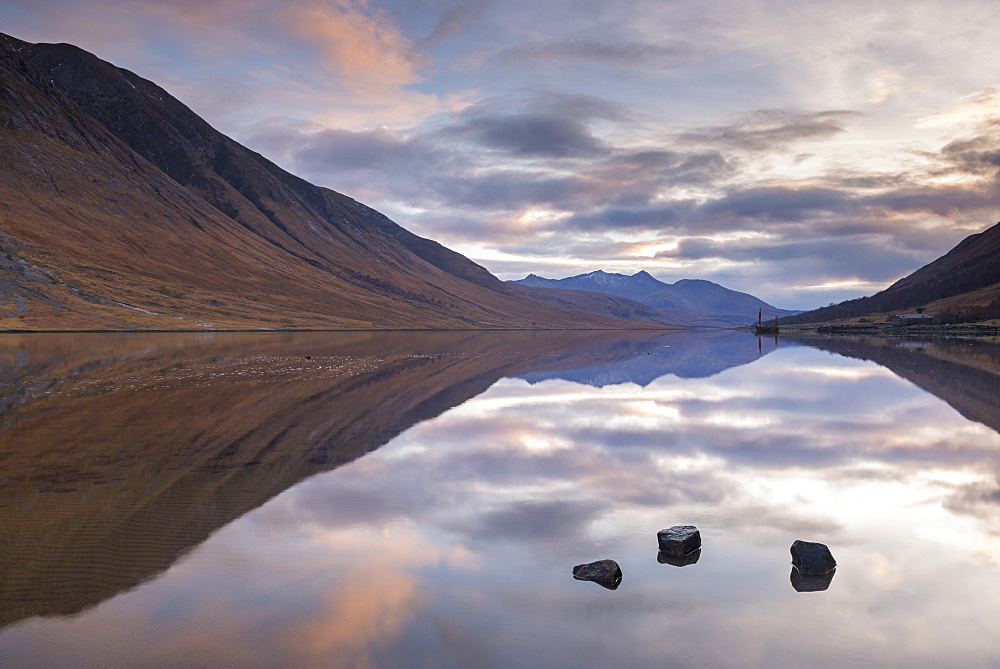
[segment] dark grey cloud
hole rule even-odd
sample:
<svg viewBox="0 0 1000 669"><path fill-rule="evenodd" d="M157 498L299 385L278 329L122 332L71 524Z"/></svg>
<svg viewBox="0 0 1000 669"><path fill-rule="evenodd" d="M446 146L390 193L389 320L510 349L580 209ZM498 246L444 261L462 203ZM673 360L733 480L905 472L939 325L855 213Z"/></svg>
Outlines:
<svg viewBox="0 0 1000 669"><path fill-rule="evenodd" d="M725 216L733 216L766 221L799 221L822 212L840 212L845 208L851 198L851 193L840 190L818 187L795 188L779 187L752 188L733 191L703 205L701 209L702 213L708 217Z"/></svg>
<svg viewBox="0 0 1000 669"><path fill-rule="evenodd" d="M689 226L698 211L699 203L693 199L663 203L655 203L648 206L630 207L615 207L571 216L563 225L571 229L584 230L621 229L679 231Z"/></svg>
<svg viewBox="0 0 1000 669"><path fill-rule="evenodd" d="M859 116L858 112L846 110L832 110L815 112L781 109L763 109L754 111L733 124L698 128L679 134L678 139L682 142L755 151L772 151L800 141L826 139L845 131L845 123L852 118Z"/></svg>
<svg viewBox="0 0 1000 669"><path fill-rule="evenodd" d="M448 129L447 134L466 138L482 146L504 152L513 156L562 158L595 156L607 152L605 145L589 131L587 124L579 119L563 115L531 113L501 116L472 117L461 125Z"/></svg>
<svg viewBox="0 0 1000 669"><path fill-rule="evenodd" d="M764 243L754 240L719 242L703 237L692 237L681 241L676 249L658 252L657 257L684 258L690 260L699 260L705 258L727 258L731 260L763 260L776 262L798 258L807 258L814 261L826 258L831 258L838 262L847 254L856 253L860 258L859 262L862 266L868 263L877 263L882 260L884 251L876 238L869 239L869 244L858 244L858 239L844 239L839 237L815 239L797 239L776 243L772 241ZM912 262L913 258L907 258L907 262ZM894 275L895 269L889 275Z"/></svg>
<svg viewBox="0 0 1000 669"><path fill-rule="evenodd" d="M617 189L639 187L641 191L639 199L648 203L661 187L684 185L708 186L734 173L736 166L719 151L709 151L637 150L620 148L609 158L591 166L585 173L590 177L613 183Z"/></svg>
<svg viewBox="0 0 1000 669"><path fill-rule="evenodd" d="M804 239L837 235L854 237L877 234L898 234L909 244L941 252L942 230L920 230L894 214L927 213L945 217L990 208L1000 199L1000 183L956 186L924 186L901 179L886 180L897 186L877 193L844 187L833 178L829 186L769 186L732 189L702 200L692 199L645 203L638 199L627 206L606 206L569 217L562 224L569 228L589 231L624 229L664 231L694 235L701 235L711 232L747 230L799 236ZM918 237L933 237L934 243L930 245L916 241ZM706 183L712 178L706 173Z"/></svg>
<svg viewBox="0 0 1000 669"><path fill-rule="evenodd" d="M578 119L589 123L596 120L629 121L633 114L625 107L606 98L590 95L562 92L550 90L536 90L527 92L524 96L508 100L504 98L496 98L485 101L481 109L511 113L525 108L552 115L563 115ZM468 111L476 113L477 106Z"/></svg>
<svg viewBox="0 0 1000 669"><path fill-rule="evenodd" d="M601 513L607 509L608 505L586 500L545 500L523 502L485 513L455 523L447 529L459 532L469 539L478 542L494 542L520 541L543 538L549 540L571 540L581 535L587 526L598 519Z"/></svg>
<svg viewBox="0 0 1000 669"><path fill-rule="evenodd" d="M395 134L384 127L358 132L334 129L325 130L310 136L309 141L296 152L296 160L301 164L311 168L331 171L361 169L389 169L401 164L408 165L416 161L427 163L437 162L439 151L432 146L418 139L408 139Z"/></svg>
<svg viewBox="0 0 1000 669"><path fill-rule="evenodd" d="M585 61L592 63L616 65L653 65L669 67L676 67L688 64L706 53L706 48L688 41L679 39L668 40L662 43L587 39L568 39L512 49L504 52L498 57L502 60L518 63L524 62L553 61L580 62Z"/></svg>
<svg viewBox="0 0 1000 669"><path fill-rule="evenodd" d="M506 171L476 177L456 176L430 182L443 199L452 206L510 211L514 211L533 206L565 207L570 208L586 202L590 195L592 185L579 176L558 177L528 174L522 172Z"/></svg>
<svg viewBox="0 0 1000 669"><path fill-rule="evenodd" d="M919 254L904 248L896 248L894 244L876 236L867 237L800 239L762 242L755 240L736 240L728 242L719 242L704 238L689 238L681 241L677 249L659 252L656 257L695 260L714 258L748 262L759 261L774 263L799 262L812 266L813 273L825 273L831 276L842 275L860 276L864 275L875 281L888 281L894 279L920 261Z"/></svg>
<svg viewBox="0 0 1000 669"><path fill-rule="evenodd" d="M958 170L969 174L996 176L1000 170L1000 139L996 132L992 134L952 141L941 149L942 157L949 161ZM1000 128L994 127L994 132Z"/></svg>
<svg viewBox="0 0 1000 669"><path fill-rule="evenodd" d="M594 96L563 94L549 91L529 93L520 97L488 99L464 110L437 133L437 138L452 142L465 142L502 152L514 157L547 158L593 157L605 153L610 149L589 129L592 122L599 120L623 121L627 118L626 112L618 105Z"/></svg>
<svg viewBox="0 0 1000 669"><path fill-rule="evenodd" d="M944 217L952 216L967 211L995 207L1000 190L996 184L973 186L924 186L915 184L906 187L865 198L860 203L885 212L910 213L929 213Z"/></svg>

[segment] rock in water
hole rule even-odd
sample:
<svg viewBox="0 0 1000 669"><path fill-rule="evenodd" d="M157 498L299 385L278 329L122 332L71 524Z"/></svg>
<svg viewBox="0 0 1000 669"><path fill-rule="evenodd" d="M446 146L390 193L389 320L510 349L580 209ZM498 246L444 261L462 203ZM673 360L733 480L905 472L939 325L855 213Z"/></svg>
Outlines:
<svg viewBox="0 0 1000 669"><path fill-rule="evenodd" d="M685 556L701 547L701 539L699 530L694 526L684 525L686 526L675 526L660 531L657 535L660 552L675 556Z"/></svg>
<svg viewBox="0 0 1000 669"><path fill-rule="evenodd" d="M822 543L808 542L797 540L792 545L790 549L793 564L800 573L805 576L822 575L836 568L837 564L828 547Z"/></svg>
<svg viewBox="0 0 1000 669"><path fill-rule="evenodd" d="M622 579L622 572L618 563L613 560L608 559L586 564L578 565L573 568L573 577L578 580L591 581L596 583L606 588L613 590L618 587Z"/></svg>

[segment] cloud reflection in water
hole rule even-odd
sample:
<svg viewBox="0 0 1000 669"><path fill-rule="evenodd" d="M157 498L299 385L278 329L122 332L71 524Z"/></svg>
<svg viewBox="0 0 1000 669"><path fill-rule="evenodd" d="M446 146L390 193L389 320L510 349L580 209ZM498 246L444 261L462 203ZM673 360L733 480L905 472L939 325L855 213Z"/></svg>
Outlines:
<svg viewBox="0 0 1000 669"><path fill-rule="evenodd" d="M999 613L1000 572L996 566L1000 464L1000 435L883 367L801 346L784 346L764 357L703 376L667 374L640 384L592 384L526 372L504 379L454 409L414 426L378 450L335 470L311 477L221 530L158 579L106 601L76 618L31 619L2 631L0 660L37 665L68 657L97 664L132 654L149 663L173 663L414 666L604 666L701 665L988 664L998 660L988 622ZM796 539L826 542L838 557L838 574L827 590L804 596L789 586L788 546ZM657 562L656 531L674 524L697 524L705 541L698 563L676 570ZM626 576L617 592L581 587L568 575L572 565L615 558Z"/></svg>

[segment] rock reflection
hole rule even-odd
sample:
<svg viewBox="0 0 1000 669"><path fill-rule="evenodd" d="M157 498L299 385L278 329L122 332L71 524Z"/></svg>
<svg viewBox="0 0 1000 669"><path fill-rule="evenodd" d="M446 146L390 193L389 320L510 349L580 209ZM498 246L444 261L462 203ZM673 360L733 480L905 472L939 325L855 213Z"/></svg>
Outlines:
<svg viewBox="0 0 1000 669"><path fill-rule="evenodd" d="M803 574L798 569L793 566L791 570L790 579L793 588L798 592L816 592L828 590L832 581L837 569L835 569L822 574Z"/></svg>
<svg viewBox="0 0 1000 669"><path fill-rule="evenodd" d="M667 553L660 551L657 554L657 561L661 564L666 564L678 567L688 566L696 564L699 560L701 556L702 549L700 548L686 555L678 555Z"/></svg>

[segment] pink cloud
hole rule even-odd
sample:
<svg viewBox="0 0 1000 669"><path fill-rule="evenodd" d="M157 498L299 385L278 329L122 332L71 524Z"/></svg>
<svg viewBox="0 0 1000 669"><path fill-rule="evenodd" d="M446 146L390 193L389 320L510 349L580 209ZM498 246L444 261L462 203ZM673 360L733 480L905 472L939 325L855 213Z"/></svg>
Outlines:
<svg viewBox="0 0 1000 669"><path fill-rule="evenodd" d="M372 10L364 0L334 0L329 2L296 3L277 18L279 23L294 38L319 52L322 64L344 84L354 91L379 93L401 88L420 79L417 71L426 61L383 12Z"/></svg>

